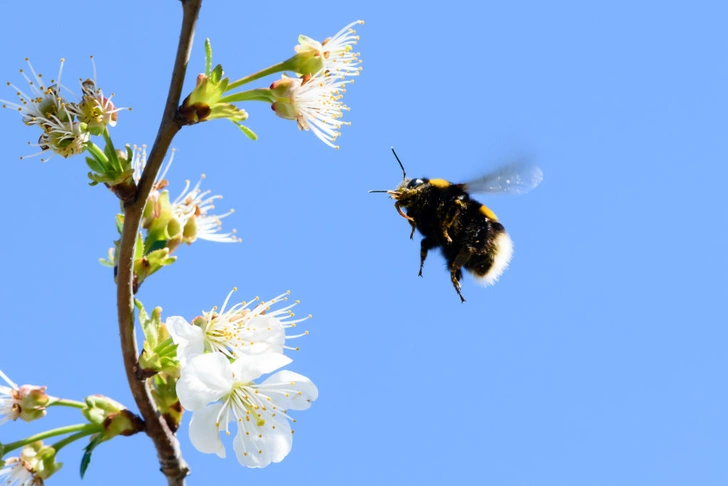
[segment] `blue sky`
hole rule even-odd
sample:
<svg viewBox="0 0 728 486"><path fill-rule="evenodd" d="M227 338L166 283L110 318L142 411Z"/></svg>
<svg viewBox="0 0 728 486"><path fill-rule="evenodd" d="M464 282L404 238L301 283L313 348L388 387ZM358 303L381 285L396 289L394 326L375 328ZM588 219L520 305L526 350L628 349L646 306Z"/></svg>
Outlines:
<svg viewBox="0 0 728 486"><path fill-rule="evenodd" d="M215 59L235 78L289 57L299 33L322 39L360 17L367 22L358 29L364 70L344 98L351 109L337 152L260 105L244 105L260 140L251 143L227 122L212 122L185 129L173 140L177 153L169 177L172 194L205 172L205 187L226 197L217 207L237 209L224 223L244 239L238 246L201 242L178 250L178 262L146 282L138 295L145 305L190 318L220 303L234 285L243 296L272 297L290 288L302 312L314 314L291 369L312 378L321 394L310 410L298 413L293 451L285 461L262 470L243 469L235 460L200 454L188 443L186 422L179 435L195 484L301 481L328 484L658 485L728 485L728 422L726 298L726 202L728 107L726 7L722 2L454 2L441 6L349 1L332 8L294 4L204 2L185 91L203 68L202 40L211 37ZM104 188L88 188L83 158L18 161L38 135L9 111L0 111L0 146L8 205L0 251L3 257L1 369L17 382L48 385L50 394L78 399L92 393L106 394L134 408L124 377L115 319L114 285L110 271L97 263L116 236L113 221L119 204ZM66 80L91 76L90 53L96 58L99 85L132 113L124 112L112 134L116 143L152 143L160 120L182 12L176 1L114 3L71 1L30 18L25 5L0 0L1 79L18 83L26 55L37 70L55 77L59 58L66 58ZM387 199L366 190L395 187L402 176L388 149L394 144L410 175L465 181L515 156L527 156L544 169L544 183L525 197L479 197L497 213L516 243L512 265L495 287L483 289L465 276L462 305L452 289L442 256L432 253L418 279L419 245ZM151 441L140 435L113 441L97 449L84 484L162 484ZM74 412L54 409L43 422L3 424L0 441L8 442L31 432L80 421ZM49 484L78 484L78 452L70 445L62 458L67 465ZM12 99L12 90L5 88L0 98Z"/></svg>

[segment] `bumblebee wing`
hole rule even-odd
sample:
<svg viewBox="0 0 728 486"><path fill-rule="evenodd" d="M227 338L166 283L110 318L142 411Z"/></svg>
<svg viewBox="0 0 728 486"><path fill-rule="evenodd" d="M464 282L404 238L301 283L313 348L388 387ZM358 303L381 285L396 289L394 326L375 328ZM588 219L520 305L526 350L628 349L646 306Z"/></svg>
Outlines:
<svg viewBox="0 0 728 486"><path fill-rule="evenodd" d="M513 195L519 195L527 193L536 187L542 182L543 176L542 170L537 166L531 163L523 161L517 161L502 166L495 170L485 175L465 183L466 189L471 192L478 193L497 193Z"/></svg>

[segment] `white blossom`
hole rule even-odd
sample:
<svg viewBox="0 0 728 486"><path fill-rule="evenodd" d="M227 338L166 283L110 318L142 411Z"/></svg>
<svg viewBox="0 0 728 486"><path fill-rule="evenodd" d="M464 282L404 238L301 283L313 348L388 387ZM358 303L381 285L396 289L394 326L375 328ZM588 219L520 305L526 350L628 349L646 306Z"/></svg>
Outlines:
<svg viewBox="0 0 728 486"><path fill-rule="evenodd" d="M340 135L339 129L344 125L350 125L350 122L341 122L342 112L350 110L341 100L346 91L345 85L353 81L344 81L343 76L328 75L323 70L314 75L306 75L299 78L290 78L285 76L271 85L271 89L277 100L272 104L272 108L278 116L291 120L296 120L300 130L310 130L322 141L331 147L339 149L334 143Z"/></svg>
<svg viewBox="0 0 728 486"><path fill-rule="evenodd" d="M299 36L299 45L295 46L295 51L299 54L312 53L323 61L323 70L334 76L352 76L359 75L362 68L360 66L361 62L359 53L353 52L353 46L357 44L359 37L353 27L358 24L363 24L363 21L359 20L347 25L332 37L325 39L322 43L303 35Z"/></svg>
<svg viewBox="0 0 728 486"><path fill-rule="evenodd" d="M291 359L281 354L271 353L258 356L241 355L233 364L222 353L211 353L195 356L183 368L176 388L180 401L184 408L193 412L189 430L191 443L202 453L214 453L223 459L227 454L219 433L231 434L230 423L234 421L237 426L237 433L233 441L233 448L240 464L249 467L264 467L273 462L280 462L291 451L293 431L290 426L288 410L303 410L308 408L318 395L317 387L307 378L291 371L279 371L258 385L253 381L264 374L270 373L290 363Z"/></svg>
<svg viewBox="0 0 728 486"><path fill-rule="evenodd" d="M270 300L254 304L259 301L257 297L249 302L239 302L227 308L230 299L236 289L232 289L219 311L215 308L199 317L190 324L181 316L171 316L166 321L167 328L177 346L177 355L182 367L192 358L205 352L219 352L232 359L242 354L259 355L271 352L276 353L283 353L284 349L296 349L285 344L286 339L294 339L308 334L308 330L296 335L286 336L285 331L310 317L294 319L295 315L291 310L298 302L276 309L271 309L274 304L287 301L289 292L282 294Z"/></svg>

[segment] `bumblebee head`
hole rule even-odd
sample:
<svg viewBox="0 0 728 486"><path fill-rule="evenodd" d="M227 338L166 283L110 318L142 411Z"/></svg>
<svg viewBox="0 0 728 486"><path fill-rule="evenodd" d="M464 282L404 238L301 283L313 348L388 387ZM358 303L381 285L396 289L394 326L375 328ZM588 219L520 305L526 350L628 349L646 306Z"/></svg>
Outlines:
<svg viewBox="0 0 728 486"><path fill-rule="evenodd" d="M392 199L404 202L418 192L420 188L424 187L430 180L422 178L410 179L406 178L406 172L402 164L393 147L391 149L403 172L403 181L393 190L370 190L369 193L377 193L377 192L389 194Z"/></svg>
<svg viewBox="0 0 728 486"><path fill-rule="evenodd" d="M429 182L429 180L425 178L416 178L414 179L405 179L399 184L395 190L386 191L391 197L391 198L404 203L407 200L418 194Z"/></svg>

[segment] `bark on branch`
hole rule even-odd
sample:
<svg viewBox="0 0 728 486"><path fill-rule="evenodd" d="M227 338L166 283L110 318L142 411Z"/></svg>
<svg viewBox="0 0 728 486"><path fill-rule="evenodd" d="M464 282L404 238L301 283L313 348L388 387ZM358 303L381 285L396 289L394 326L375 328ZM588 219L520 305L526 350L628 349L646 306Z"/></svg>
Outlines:
<svg viewBox="0 0 728 486"><path fill-rule="evenodd" d="M123 361L130 389L146 425L146 432L156 447L161 471L166 477L170 486L184 486L189 469L182 457L176 437L158 411L152 399L146 380L138 380L137 374L139 350L137 346L134 319L133 264L134 246L145 204L172 140L181 127L175 120L180 99L198 16L202 0L180 0L183 8L183 18L179 42L168 95L158 133L139 183L135 199L125 205L123 227L117 260L117 309Z"/></svg>

